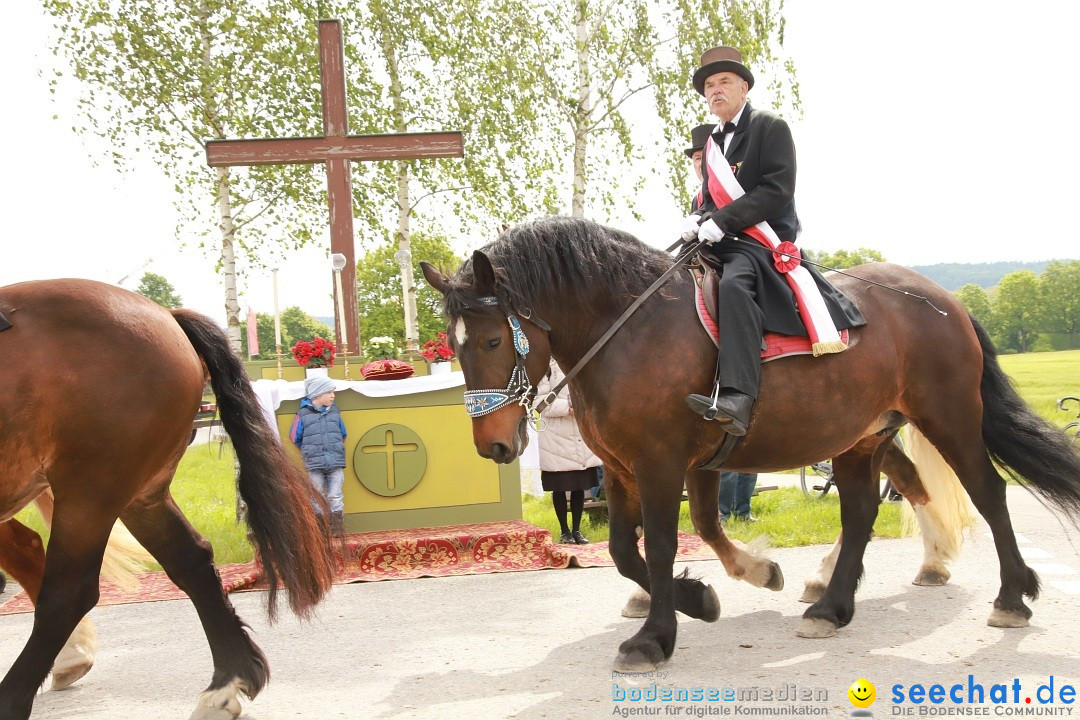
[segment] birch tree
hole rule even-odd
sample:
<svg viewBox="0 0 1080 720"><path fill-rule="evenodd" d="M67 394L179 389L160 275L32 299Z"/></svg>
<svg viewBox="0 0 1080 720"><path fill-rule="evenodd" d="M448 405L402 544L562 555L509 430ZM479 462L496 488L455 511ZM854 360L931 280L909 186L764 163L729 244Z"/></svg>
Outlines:
<svg viewBox="0 0 1080 720"><path fill-rule="evenodd" d="M215 269L222 275L227 332L234 349L240 349L240 308L237 298L238 252L252 262L268 262L311 239L311 212L322 202L320 178L307 166L272 166L239 170L205 166L205 141L215 138L321 134L316 39L316 8L295 0L246 3L235 0L133 0L106 4L97 0L43 0L44 7L53 20L54 54L61 60L52 81L56 86L69 74L77 81L79 121L75 131L100 137L108 144L107 159L126 171L136 155L148 152L175 184L180 220L177 237L197 243L216 258Z"/></svg>
<svg viewBox="0 0 1080 720"><path fill-rule="evenodd" d="M435 232L471 236L478 245L503 222L520 220L530 213L555 211L554 179L544 170L552 166L551 151L522 142L518 136L533 114L530 99L506 86L505 66L515 63L515 40L504 37L503 22L522 13L517 3L506 0L465 0L453 3L433 3L416 0L365 0L337 5L333 11L344 19L350 89L350 124L357 132L372 133L460 130L464 135L466 151L464 159L401 161L359 167L353 193L360 218L367 222L366 238L383 238L382 226L391 224L394 256L399 269L407 353L415 358L418 348L417 292L411 236L417 221Z"/></svg>
<svg viewBox="0 0 1080 720"><path fill-rule="evenodd" d="M628 198L643 186L642 165L669 174L673 194L680 204L685 200L686 162L681 150L685 148L691 126L700 123L705 108L689 82L701 52L720 43L739 47L757 74L777 78L766 85L779 103L798 105L792 64L783 62L779 54L783 38L782 4L767 0L733 0L721 4L704 0L540 0L534 5L507 14L502 37L514 40L520 58L503 72L507 86L532 98L536 116L525 139L535 147L556 148L554 171L570 181L561 183L559 196L574 217L621 211L639 215ZM652 128L659 123L663 133L657 138Z"/></svg>

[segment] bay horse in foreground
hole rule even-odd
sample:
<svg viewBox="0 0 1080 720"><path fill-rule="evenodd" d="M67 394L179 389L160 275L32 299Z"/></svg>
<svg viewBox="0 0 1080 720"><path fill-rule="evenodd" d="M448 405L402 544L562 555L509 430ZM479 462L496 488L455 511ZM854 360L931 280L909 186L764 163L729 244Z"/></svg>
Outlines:
<svg viewBox="0 0 1080 720"><path fill-rule="evenodd" d="M841 506L842 538L823 593L805 611L798 634L824 638L852 620L863 555L880 503L876 478L898 428L910 422L949 464L992 531L999 559L1001 586L988 623L1006 628L1026 625L1031 614L1022 597L1037 598L1040 582L1019 553L1006 505L1006 485L994 462L1075 519L1080 515L1080 455L1054 426L1039 418L1023 403L1000 368L988 336L950 293L910 270L881 262L853 269L852 274L927 298L925 302L854 278L835 276L835 285L861 309L868 325L851 331L848 351L819 357L797 356L766 364L747 435L723 465L728 470L767 472L802 466L832 457ZM647 618L638 633L621 644L614 668L624 671L648 671L673 654L678 612L713 622L720 615L715 593L696 579L672 576L681 493L685 482L693 522L703 540L715 549L729 575L775 590L783 584L776 565L746 553L725 536L718 517L718 472L697 470L715 455L724 433L687 409L682 398L712 386L715 350L695 314L694 280L681 271L640 307L570 384L573 405L587 444L603 460L610 519L610 551L617 569L651 595ZM452 344L460 360L468 391L483 399L510 398L472 412L474 441L479 454L505 464L519 457L527 441L528 406L551 356L568 372L629 304L670 266L672 258L623 232L584 221L553 217L513 228L474 255L452 278L422 263L427 282L443 293ZM645 559L637 549L638 527L645 536Z"/></svg>
<svg viewBox="0 0 1080 720"><path fill-rule="evenodd" d="M0 559L36 604L31 638L0 684L0 720L24 720L30 716L34 697L77 625L98 600L99 571L114 522L119 518L194 603L212 651L214 671L209 687L201 694L192 717L202 720L235 718L240 713L239 692L254 698L270 677L266 658L250 638L223 590L209 544L190 526L168 489L187 446L207 373L239 463L238 489L248 508L247 518L269 585L268 611L274 619L279 579L286 589L291 610L306 618L332 585L333 569L328 526L312 508L318 497L307 477L284 452L277 433L265 419L240 360L231 352L226 335L208 318L186 310L169 311L145 298L113 286L83 280L26 282L0 288L0 313L12 323L0 340L0 500ZM53 500L50 541L44 553L39 536L12 518L22 507L51 493Z"/></svg>

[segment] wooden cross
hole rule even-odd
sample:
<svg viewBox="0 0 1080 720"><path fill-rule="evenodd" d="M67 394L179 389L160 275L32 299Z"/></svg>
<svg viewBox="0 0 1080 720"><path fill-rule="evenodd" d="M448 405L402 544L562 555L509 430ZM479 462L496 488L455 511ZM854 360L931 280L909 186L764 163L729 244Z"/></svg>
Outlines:
<svg viewBox="0 0 1080 720"><path fill-rule="evenodd" d="M319 25L320 71L324 126L324 137L208 141L206 145L207 163L212 166L325 163L327 168L331 238L331 252L342 253L347 260L342 275L345 318L339 317L335 287L335 329L339 350L359 355L360 345L350 169L350 161L375 161L463 156L463 141L461 132L413 133L358 136L348 136L342 33L340 21L323 19ZM341 342L343 321L348 331L346 337L351 349Z"/></svg>

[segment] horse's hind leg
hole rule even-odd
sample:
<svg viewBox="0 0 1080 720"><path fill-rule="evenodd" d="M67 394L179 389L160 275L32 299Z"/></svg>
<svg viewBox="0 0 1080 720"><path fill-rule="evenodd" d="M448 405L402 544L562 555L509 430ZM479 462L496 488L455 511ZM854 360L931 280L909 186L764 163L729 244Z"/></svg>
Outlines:
<svg viewBox="0 0 1080 720"><path fill-rule="evenodd" d="M799 602L810 603L815 603L823 597L834 572L836 563L842 546L843 538L843 532L841 532L831 549L823 558L815 575L807 579L804 583L804 589Z"/></svg>
<svg viewBox="0 0 1080 720"><path fill-rule="evenodd" d="M255 697L268 680L269 672L265 657L249 637L222 588L220 577L214 565L212 547L189 524L171 497L167 494L131 504L121 518L132 534L160 563L172 581L190 597L197 611L212 652L214 671L210 684L200 696L191 720L230 720L240 714L241 708L237 695L241 692L251 698Z"/></svg>
<svg viewBox="0 0 1080 720"><path fill-rule="evenodd" d="M868 440L834 459L833 468L841 505L842 540L833 573L823 596L806 610L797 632L800 637L820 638L835 635L837 628L847 625L854 616L854 595L863 572L862 559L871 534L880 501L876 479L881 459L880 452L875 460L875 443Z"/></svg>
<svg viewBox="0 0 1080 720"><path fill-rule="evenodd" d="M0 524L0 567L8 572L27 594L32 603L36 603L39 594L44 572L45 558L44 545L38 533L24 525L15 518Z"/></svg>
<svg viewBox="0 0 1080 720"><path fill-rule="evenodd" d="M959 555L963 542L964 530L973 524L974 519L969 498L956 474L939 452L919 430L913 426L909 428L908 454L918 469L915 478L919 492L909 493L905 487L900 490L910 502L910 507L905 506L904 526L907 530L913 516L918 525L924 543L924 558L919 574L912 583L919 585L944 585L951 576L947 565Z"/></svg>
<svg viewBox="0 0 1080 720"><path fill-rule="evenodd" d="M989 625L997 627L1023 627L1028 625L1032 613L1023 600L1024 595L1036 600L1040 589L1038 575L1026 565L1019 551L1006 503L1006 483L993 466L981 436L981 413L969 407L970 415L966 417L942 407L940 412L917 421L918 427L934 445L956 473L976 508L990 527L994 540L1000 566L1001 587L988 621Z"/></svg>
<svg viewBox="0 0 1080 720"><path fill-rule="evenodd" d="M91 507L83 498L80 503L58 504L45 563L45 568L36 604L33 628L25 647L0 684L0 717L4 720L23 720L29 717L35 695L47 676L54 661L82 618L97 602L100 565L114 517L106 510Z"/></svg>
<svg viewBox="0 0 1080 720"><path fill-rule="evenodd" d="M923 562L912 584L937 587L946 584L951 575L946 566L958 553L963 523L958 514L941 508L943 503L929 504L930 498L916 465L896 441L885 444L880 471L886 475L894 489L905 498L913 509L915 521L918 523L924 546ZM842 545L843 533L823 559L815 575L806 580L800 602L814 603L821 599L830 580ZM937 466L931 466L929 473L941 474ZM926 461L920 460L920 467ZM951 498L943 504L949 504Z"/></svg>
<svg viewBox="0 0 1080 720"><path fill-rule="evenodd" d="M938 515L926 507L930 500L915 464L895 443L889 443L880 469L888 478L891 484L910 504L922 538L924 550L923 562L912 584L937 587L946 584L951 576L946 564L955 556L945 550L945 529L938 520Z"/></svg>
<svg viewBox="0 0 1080 720"><path fill-rule="evenodd" d="M637 496L629 493L622 474L608 466L605 470L605 493L608 499L609 517L609 551L619 573L640 585L631 596L621 613L624 617L641 618L648 616L651 603L648 566L638 550L638 529L642 523L641 507ZM715 591L698 580L689 577L685 574L674 578L676 609L691 617L711 622L719 618L720 606Z"/></svg>
<svg viewBox="0 0 1080 720"><path fill-rule="evenodd" d="M37 603L45 569L45 554L44 545L38 533L17 520L13 519L0 525L0 566L9 572L27 594L32 603ZM92 668L96 649L96 633L89 617L83 617L78 623L54 662L52 668L52 689L61 690L69 686L85 675Z"/></svg>
<svg viewBox="0 0 1080 720"><path fill-rule="evenodd" d="M686 484L692 521L701 539L712 548L721 561L728 575L734 579L745 581L756 587L762 587L775 591L782 590L784 583L783 575L778 564L762 556L748 552L735 544L725 534L719 520L718 491L721 480L719 471L699 471L688 472Z"/></svg>

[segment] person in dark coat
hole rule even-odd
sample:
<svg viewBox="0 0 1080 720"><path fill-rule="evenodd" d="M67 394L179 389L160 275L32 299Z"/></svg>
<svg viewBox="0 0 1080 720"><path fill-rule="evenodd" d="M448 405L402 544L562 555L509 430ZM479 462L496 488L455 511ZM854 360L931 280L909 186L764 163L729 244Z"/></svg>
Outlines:
<svg viewBox="0 0 1080 720"><path fill-rule="evenodd" d="M716 126L710 123L696 126L691 132L691 146L683 152L691 159L697 179L699 183L703 181L702 164L702 158L704 146ZM696 213L701 204L703 199L703 193L699 192L692 200L690 213Z"/></svg>
<svg viewBox="0 0 1080 720"><path fill-rule="evenodd" d="M711 397L695 394L685 398L691 409L709 420L717 420L730 435L745 435L759 387L761 338L765 331L797 336L808 334L788 280L774 267L773 253L747 233L766 221L780 242L795 242L799 228L794 199L796 175L795 149L789 126L778 115L751 107L745 100L755 81L737 49L719 46L705 52L693 77L694 88L702 95L719 121L706 144L702 166L703 180L700 207L685 220L682 231L683 240L701 239L710 245L702 253L704 259L720 269L719 301L723 311L718 319L720 342L716 381ZM804 265L820 292L835 330L866 324L857 308L810 266ZM728 165L745 194L726 202L713 196L718 180L709 165L718 161ZM814 354L842 351L846 346L836 342L815 344Z"/></svg>

